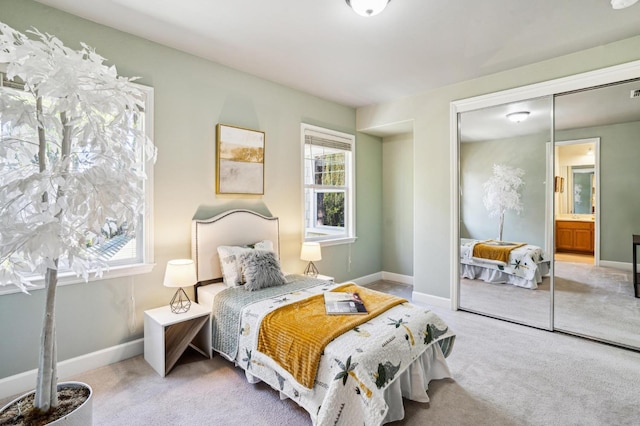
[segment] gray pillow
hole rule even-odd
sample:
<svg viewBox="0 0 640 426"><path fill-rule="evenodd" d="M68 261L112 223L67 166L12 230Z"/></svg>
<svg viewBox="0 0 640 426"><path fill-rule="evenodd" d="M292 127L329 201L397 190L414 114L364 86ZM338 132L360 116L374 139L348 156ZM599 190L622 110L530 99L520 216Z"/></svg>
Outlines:
<svg viewBox="0 0 640 426"><path fill-rule="evenodd" d="M266 250L252 250L240 254L239 260L245 281L244 286L245 290L251 291L269 287L279 286L285 284L286 280L281 270L279 262L274 253Z"/></svg>

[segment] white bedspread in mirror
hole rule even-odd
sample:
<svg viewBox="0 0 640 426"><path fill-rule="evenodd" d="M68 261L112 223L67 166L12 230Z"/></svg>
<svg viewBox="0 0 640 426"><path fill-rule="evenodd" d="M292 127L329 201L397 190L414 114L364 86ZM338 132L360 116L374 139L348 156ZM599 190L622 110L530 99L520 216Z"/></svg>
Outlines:
<svg viewBox="0 0 640 426"><path fill-rule="evenodd" d="M462 238L460 246L460 278L478 279L491 283L504 283L530 289L536 289L544 276L549 275L550 262L542 248L534 245L526 244L510 251L508 262L498 262L473 256L473 247L482 240Z"/></svg>

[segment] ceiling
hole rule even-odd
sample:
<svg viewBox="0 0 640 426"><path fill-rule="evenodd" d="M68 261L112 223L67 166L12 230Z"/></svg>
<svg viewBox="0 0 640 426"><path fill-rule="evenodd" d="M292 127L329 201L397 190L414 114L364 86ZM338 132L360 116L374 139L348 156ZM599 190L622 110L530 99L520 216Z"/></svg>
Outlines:
<svg viewBox="0 0 640 426"><path fill-rule="evenodd" d="M439 87L491 74L631 37L640 34L640 3L626 9L613 10L608 0L392 0L381 14L368 18L357 15L341 0L43 0L39 2L97 22L335 102L354 107L378 103L424 92Z"/></svg>
<svg viewBox="0 0 640 426"><path fill-rule="evenodd" d="M526 100L462 113L460 117L460 142L475 142L521 136L546 132L551 135L552 124L555 131L640 121L640 96L632 97L632 92L640 91L640 79L612 85L560 95L554 98L548 97ZM529 117L524 121L516 123L510 121L505 117L509 112L526 111L530 112ZM555 122L551 121L552 110Z"/></svg>

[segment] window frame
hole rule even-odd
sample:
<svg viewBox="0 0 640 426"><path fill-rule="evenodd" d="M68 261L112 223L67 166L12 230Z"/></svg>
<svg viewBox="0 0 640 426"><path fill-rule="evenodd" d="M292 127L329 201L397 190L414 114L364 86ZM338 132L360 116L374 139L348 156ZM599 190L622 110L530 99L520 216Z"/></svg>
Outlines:
<svg viewBox="0 0 640 426"><path fill-rule="evenodd" d="M143 183L145 199L141 222L138 223L142 225L142 239L137 238L137 251L142 252L135 261L128 263L122 263L118 262L103 271L102 276L98 277L91 273L87 282L91 282L136 275L148 273L152 271L155 265L154 256L153 223L154 166L150 160L145 162L144 167L147 178ZM154 135L154 88L136 83L132 83L145 94L145 104L144 125L146 135L152 140ZM75 275L72 270L59 271L57 285L61 286L86 282L83 278ZM33 285L26 290L31 291L45 288L44 276L35 275L26 279ZM18 293L22 291L16 286L11 284L4 286L0 286L0 295ZM5 71L0 67L0 71Z"/></svg>
<svg viewBox="0 0 640 426"><path fill-rule="evenodd" d="M301 150L302 172L302 242L317 242L324 246L352 243L356 241L356 198L355 194L356 188L356 141L354 135L304 123L301 123ZM345 186L319 185L314 183L306 184L307 168L307 162L305 157L307 141L306 136L315 136L350 145L350 150L343 150L346 154L345 159ZM313 228L307 228L307 201L306 194L308 189L314 189L314 195L320 192L344 192L345 203L344 220L344 232L335 235L313 236L308 236L308 230ZM315 195L312 200L314 212L316 210L317 198ZM310 174L313 175L313 169Z"/></svg>

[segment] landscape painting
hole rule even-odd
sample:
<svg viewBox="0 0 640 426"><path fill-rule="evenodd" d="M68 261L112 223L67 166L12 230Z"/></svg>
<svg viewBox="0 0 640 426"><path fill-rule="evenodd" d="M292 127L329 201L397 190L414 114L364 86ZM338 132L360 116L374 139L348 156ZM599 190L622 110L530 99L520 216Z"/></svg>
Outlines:
<svg viewBox="0 0 640 426"><path fill-rule="evenodd" d="M217 124L217 171L216 194L255 194L260 195L264 194L264 162L265 132L252 130L221 124Z"/></svg>

